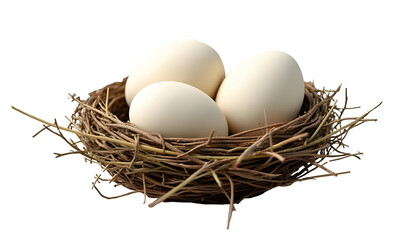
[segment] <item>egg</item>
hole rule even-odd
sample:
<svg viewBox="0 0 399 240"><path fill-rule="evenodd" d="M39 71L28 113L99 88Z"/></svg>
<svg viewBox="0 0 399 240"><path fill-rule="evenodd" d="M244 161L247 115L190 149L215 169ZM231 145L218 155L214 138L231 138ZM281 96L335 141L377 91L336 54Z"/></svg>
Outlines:
<svg viewBox="0 0 399 240"><path fill-rule="evenodd" d="M284 52L278 51L267 51L249 57L240 63L226 76L219 89L216 98L216 102L219 106L226 117L228 122L229 130L232 134L262 126L289 121L297 117L301 108L304 97L304 83L301 70L294 58Z"/></svg>
<svg viewBox="0 0 399 240"><path fill-rule="evenodd" d="M159 133L164 137L188 138L205 137L209 136L214 129L214 136L228 136L228 126L225 117L215 101L206 94L193 86L181 82L165 81L151 84L140 90L132 101L129 111L130 122L134 124L141 129L148 132Z"/></svg>
<svg viewBox="0 0 399 240"><path fill-rule="evenodd" d="M196 40L182 40L167 44L155 51L137 65L129 76L126 83L125 90L125 96L127 104L130 105L131 101L140 90L149 84L162 81L173 81L182 82L193 86L201 90L214 99L218 88L225 75L224 67L221 58L215 50L206 44Z"/></svg>

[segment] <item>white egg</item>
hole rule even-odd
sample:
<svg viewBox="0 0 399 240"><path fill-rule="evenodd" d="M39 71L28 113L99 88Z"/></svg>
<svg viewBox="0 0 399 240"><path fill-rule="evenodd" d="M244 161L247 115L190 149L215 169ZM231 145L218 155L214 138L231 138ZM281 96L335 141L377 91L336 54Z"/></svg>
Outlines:
<svg viewBox="0 0 399 240"><path fill-rule="evenodd" d="M304 97L304 83L302 73L296 61L289 55L280 51L268 51L266 52L254 55L246 59L233 69L226 77L222 83L217 94L216 101L219 106L225 115L229 126L229 130L232 134L262 126L289 121L297 117L301 108Z"/></svg>
<svg viewBox="0 0 399 240"><path fill-rule="evenodd" d="M184 83L169 81L164 81L151 84L139 91L131 103L129 111L130 122L142 129L148 132L159 133L164 137L192 138L199 137L208 137L213 129L215 130L214 136L228 136L228 126L225 117L213 99L201 91L194 87Z"/></svg>
<svg viewBox="0 0 399 240"><path fill-rule="evenodd" d="M194 86L207 94L214 99L218 88L225 75L224 67L221 58L213 48L201 42L194 40L182 40L166 44L151 54L143 61L137 65L128 78L125 89L125 95L126 101L129 105L136 94L144 87L152 83L163 81L173 81L182 82Z"/></svg>

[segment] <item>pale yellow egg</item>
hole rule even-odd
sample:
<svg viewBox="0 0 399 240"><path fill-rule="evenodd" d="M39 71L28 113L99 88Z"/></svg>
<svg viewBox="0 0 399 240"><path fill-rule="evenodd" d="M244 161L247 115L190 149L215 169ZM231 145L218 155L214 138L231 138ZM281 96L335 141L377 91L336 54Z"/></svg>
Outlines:
<svg viewBox="0 0 399 240"><path fill-rule="evenodd" d="M242 131L277 123L289 121L297 117L301 108L304 97L304 83L302 73L296 61L289 55L280 51L269 51L254 55L244 60L229 73L222 83L217 94L216 101L226 117L229 127L230 133L234 134Z"/></svg>
<svg viewBox="0 0 399 240"><path fill-rule="evenodd" d="M201 90L214 99L218 88L225 75L224 67L221 58L215 50L206 44L195 40L182 40L167 44L158 49L137 65L129 76L126 83L125 92L126 102L130 105L131 101L140 90L146 86L152 83L164 81L175 81L185 83L193 86Z"/></svg>
<svg viewBox="0 0 399 240"><path fill-rule="evenodd" d="M184 83L169 81L164 81L151 84L139 91L131 103L129 111L130 122L138 126L139 128L148 132L159 133L164 137L191 138L210 136L212 130L215 130L214 136L228 136L228 130L227 122L222 112L213 99L203 92L194 87Z"/></svg>

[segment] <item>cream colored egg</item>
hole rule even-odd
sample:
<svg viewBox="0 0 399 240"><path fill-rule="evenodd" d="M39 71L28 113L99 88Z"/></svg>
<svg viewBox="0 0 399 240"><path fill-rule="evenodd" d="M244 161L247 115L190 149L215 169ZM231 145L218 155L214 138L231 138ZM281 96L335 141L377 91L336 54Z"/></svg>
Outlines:
<svg viewBox="0 0 399 240"><path fill-rule="evenodd" d="M304 97L304 83L302 73L296 61L289 55L280 51L269 51L254 55L246 59L237 66L230 72L222 83L217 94L216 101L219 106L225 115L228 122L230 133L234 134L242 131L264 126L266 122L270 125L271 124L289 121L297 117L301 108Z"/></svg>
<svg viewBox="0 0 399 240"><path fill-rule="evenodd" d="M126 100L129 105L136 94L144 87L152 83L163 81L173 81L182 82L193 86L201 90L214 99L218 88L225 75L224 67L220 57L214 49L204 43L194 40L182 40L166 44L151 54L143 61L136 66L126 82L125 95Z"/></svg>
<svg viewBox="0 0 399 240"><path fill-rule="evenodd" d="M192 138L199 137L208 137L213 129L215 130L214 136L228 136L228 126L225 117L213 99L201 91L194 87L184 83L169 81L164 81L151 84L143 88L135 97L131 103L129 111L130 122L136 125L141 129L150 132L159 133L164 137Z"/></svg>

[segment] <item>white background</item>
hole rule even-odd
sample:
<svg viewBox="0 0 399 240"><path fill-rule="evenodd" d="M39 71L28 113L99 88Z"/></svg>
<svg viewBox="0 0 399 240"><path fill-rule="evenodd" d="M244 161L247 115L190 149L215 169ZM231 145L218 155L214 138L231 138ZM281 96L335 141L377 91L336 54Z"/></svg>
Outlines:
<svg viewBox="0 0 399 240"><path fill-rule="evenodd" d="M238 1L45 1L15 1L1 1L0 8L1 149L0 156L0 239L258 239L398 239L398 191L397 116L398 59L399 53L398 10L393 1ZM50 121L56 118L61 125L67 124L65 116L70 116L76 105L67 98L68 93L75 93L86 99L89 92L121 79L129 74L135 64L151 51L168 42L193 37L212 46L220 55L228 72L239 62L251 54L270 49L282 50L293 56L301 67L306 81L315 81L317 87L335 88L341 83L348 89L350 106L363 106L359 111L348 112L348 116L358 116L383 100L383 105L369 116L379 121L367 123L354 130L347 139L351 152L364 151L361 162L355 158L333 163L328 167L336 172L350 170L351 174L298 183L288 187L275 189L256 198L244 200L233 214L230 230L226 230L228 206L163 203L152 209L143 204L143 196L138 194L115 200L102 199L91 187L95 174L101 173L99 166L87 164L80 156L71 156L55 159L53 153L70 151L62 140L46 131L34 139L30 138L42 125L12 110L12 105ZM114 195L125 191L102 183L103 194ZM343 104L344 96L342 92L338 97L339 104Z"/></svg>

